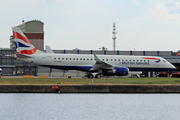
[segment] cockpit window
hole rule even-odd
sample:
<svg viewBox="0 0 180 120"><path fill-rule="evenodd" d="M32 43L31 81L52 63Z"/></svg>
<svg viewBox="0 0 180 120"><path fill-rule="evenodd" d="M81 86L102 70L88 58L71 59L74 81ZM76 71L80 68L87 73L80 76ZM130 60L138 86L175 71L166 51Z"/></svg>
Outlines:
<svg viewBox="0 0 180 120"><path fill-rule="evenodd" d="M163 60L163 62L166 62L166 60Z"/></svg>

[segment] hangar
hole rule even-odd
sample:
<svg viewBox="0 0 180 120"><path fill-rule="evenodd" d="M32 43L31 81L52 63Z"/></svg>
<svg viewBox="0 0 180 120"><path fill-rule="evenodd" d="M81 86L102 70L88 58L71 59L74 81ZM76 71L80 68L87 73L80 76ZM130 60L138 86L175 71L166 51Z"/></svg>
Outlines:
<svg viewBox="0 0 180 120"><path fill-rule="evenodd" d="M70 71L58 70L50 68L47 68L36 65L32 63L27 63L22 61L16 60L4 55L16 54L15 46L12 34L10 37L10 50L0 50L0 54L2 54L2 56L0 56L0 66L3 70L2 74L5 76L8 75L14 76L23 75L32 75L36 76L43 75L47 75L53 77L65 77L69 76L76 77L84 77L86 73L78 71L72 70ZM180 57L178 53L174 53L171 51L123 51L97 50L54 50L53 49L54 53L68 54L93 54L93 52L97 54L112 55L129 55L148 56L159 56L164 58L168 61L172 63L179 71L180 67ZM22 24L21 24L16 27L19 27L24 33L33 45L38 49L45 51L44 48L44 24L42 21L36 20L31 20L33 21L24 22L23 20ZM147 75L148 77L148 73L143 73Z"/></svg>

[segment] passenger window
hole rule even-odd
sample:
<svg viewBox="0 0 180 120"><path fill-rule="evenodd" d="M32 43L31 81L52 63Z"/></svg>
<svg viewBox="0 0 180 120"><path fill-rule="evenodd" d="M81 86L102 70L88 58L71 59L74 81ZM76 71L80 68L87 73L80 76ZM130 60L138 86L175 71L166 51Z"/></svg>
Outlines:
<svg viewBox="0 0 180 120"><path fill-rule="evenodd" d="M71 60L71 58L68 59Z"/></svg>
<svg viewBox="0 0 180 120"><path fill-rule="evenodd" d="M116 62L116 59L115 60Z"/></svg>
<svg viewBox="0 0 180 120"><path fill-rule="evenodd" d="M92 58L91 61L93 60Z"/></svg>
<svg viewBox="0 0 180 120"><path fill-rule="evenodd" d="M55 60L57 59L55 58L54 58Z"/></svg>
<svg viewBox="0 0 180 120"><path fill-rule="evenodd" d="M105 60L108 61L108 59Z"/></svg>
<svg viewBox="0 0 180 120"><path fill-rule="evenodd" d="M72 59L75 60L75 58Z"/></svg>
<svg viewBox="0 0 180 120"><path fill-rule="evenodd" d="M113 61L113 59L110 60Z"/></svg>
<svg viewBox="0 0 180 120"><path fill-rule="evenodd" d="M65 59L68 60L68 58Z"/></svg>
<svg viewBox="0 0 180 120"><path fill-rule="evenodd" d="M124 61L123 58L122 61Z"/></svg>
<svg viewBox="0 0 180 120"><path fill-rule="evenodd" d="M61 59L64 60L64 58Z"/></svg>
<svg viewBox="0 0 180 120"><path fill-rule="evenodd" d="M59 58L58 58L59 60L61 59Z"/></svg>
<svg viewBox="0 0 180 120"><path fill-rule="evenodd" d="M79 59L82 60L82 58Z"/></svg>
<svg viewBox="0 0 180 120"><path fill-rule="evenodd" d="M86 58L82 59L85 60L85 59Z"/></svg>
<svg viewBox="0 0 180 120"><path fill-rule="evenodd" d="M89 60L88 58L87 60Z"/></svg>
<svg viewBox="0 0 180 120"><path fill-rule="evenodd" d="M117 60L120 61L120 59Z"/></svg>
<svg viewBox="0 0 180 120"><path fill-rule="evenodd" d="M79 58L75 59L78 60L78 59Z"/></svg>

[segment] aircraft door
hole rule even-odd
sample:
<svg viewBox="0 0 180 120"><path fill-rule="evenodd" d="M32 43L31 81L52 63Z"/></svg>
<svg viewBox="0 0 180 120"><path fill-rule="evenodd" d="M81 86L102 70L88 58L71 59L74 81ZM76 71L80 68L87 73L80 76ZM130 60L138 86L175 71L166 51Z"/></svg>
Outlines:
<svg viewBox="0 0 180 120"><path fill-rule="evenodd" d="M47 63L50 64L51 62L51 56L47 56Z"/></svg>

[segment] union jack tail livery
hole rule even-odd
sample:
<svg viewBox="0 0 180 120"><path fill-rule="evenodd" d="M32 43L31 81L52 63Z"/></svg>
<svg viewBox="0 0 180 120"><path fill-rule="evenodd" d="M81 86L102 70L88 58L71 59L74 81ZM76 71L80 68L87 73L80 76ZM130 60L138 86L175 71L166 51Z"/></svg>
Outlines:
<svg viewBox="0 0 180 120"><path fill-rule="evenodd" d="M34 54L35 53L39 51L32 45L32 44L29 40L19 28L15 27L11 29L13 30L13 35L15 42L17 53L17 54L30 55Z"/></svg>

